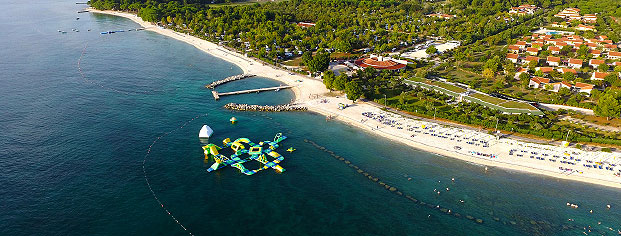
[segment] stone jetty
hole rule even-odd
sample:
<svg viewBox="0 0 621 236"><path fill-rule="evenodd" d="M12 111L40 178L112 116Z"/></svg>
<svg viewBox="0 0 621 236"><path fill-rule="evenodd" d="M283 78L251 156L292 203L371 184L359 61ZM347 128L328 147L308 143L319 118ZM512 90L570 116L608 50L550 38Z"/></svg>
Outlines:
<svg viewBox="0 0 621 236"><path fill-rule="evenodd" d="M244 111L255 111L272 112L276 112L299 111L307 111L308 107L291 104L279 105L272 106L268 105L253 105L245 104L229 103L224 106L224 108L231 110Z"/></svg>
<svg viewBox="0 0 621 236"><path fill-rule="evenodd" d="M227 83L232 81L239 80L256 76L257 75L249 74L243 74L239 75L231 76L221 80L215 81L205 86L206 88L213 89L217 86Z"/></svg>

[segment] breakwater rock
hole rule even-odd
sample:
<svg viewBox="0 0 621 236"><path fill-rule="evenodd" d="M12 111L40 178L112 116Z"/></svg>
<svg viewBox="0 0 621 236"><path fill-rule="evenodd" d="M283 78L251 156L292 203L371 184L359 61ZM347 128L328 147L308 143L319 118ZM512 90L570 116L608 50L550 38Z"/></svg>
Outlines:
<svg viewBox="0 0 621 236"><path fill-rule="evenodd" d="M233 81L238 80L239 80L256 76L257 75L249 74L243 74L239 75L231 76L221 80L215 81L205 86L206 87L210 89L214 89L216 86Z"/></svg>
<svg viewBox="0 0 621 236"><path fill-rule="evenodd" d="M307 107L303 106L296 105L290 104L270 106L271 105L253 105L245 104L229 103L224 106L224 108L231 110L244 111L253 111L276 112L299 111L307 111L308 109Z"/></svg>

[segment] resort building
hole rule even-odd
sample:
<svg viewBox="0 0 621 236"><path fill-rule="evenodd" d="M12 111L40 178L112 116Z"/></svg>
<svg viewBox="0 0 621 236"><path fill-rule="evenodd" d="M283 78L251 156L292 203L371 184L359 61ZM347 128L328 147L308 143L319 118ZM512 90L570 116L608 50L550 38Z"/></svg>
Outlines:
<svg viewBox="0 0 621 236"><path fill-rule="evenodd" d="M589 53L590 53L595 57L600 57L601 55L601 50L590 50Z"/></svg>
<svg viewBox="0 0 621 236"><path fill-rule="evenodd" d="M519 53L520 51L520 47L516 45L512 45L508 46L508 51L514 53Z"/></svg>
<svg viewBox="0 0 621 236"><path fill-rule="evenodd" d="M542 88L546 85L550 83L550 79L539 77L535 77L531 78L529 83L529 87L534 88Z"/></svg>
<svg viewBox="0 0 621 236"><path fill-rule="evenodd" d="M607 51L613 50L618 48L619 47L615 44L605 44L604 46L604 50Z"/></svg>
<svg viewBox="0 0 621 236"><path fill-rule="evenodd" d="M559 66L561 61L560 57L548 56L547 58L547 62L549 66Z"/></svg>
<svg viewBox="0 0 621 236"><path fill-rule="evenodd" d="M577 30L584 31L597 31L594 26L580 24L574 28Z"/></svg>
<svg viewBox="0 0 621 236"><path fill-rule="evenodd" d="M367 58L360 58L354 62L357 66L363 68L370 67L374 68L378 70L400 70L405 68L407 64L407 61L400 60L396 60L392 58L388 57L376 56L372 55Z"/></svg>
<svg viewBox="0 0 621 236"><path fill-rule="evenodd" d="M578 72L574 69L568 68L559 68L557 71L561 73L563 73L563 74L568 72L573 74L576 75L577 73Z"/></svg>
<svg viewBox="0 0 621 236"><path fill-rule="evenodd" d="M578 82L576 82L575 86L574 86L577 92L582 93L592 94L591 93L591 92L594 88L594 85L586 83Z"/></svg>
<svg viewBox="0 0 621 236"><path fill-rule="evenodd" d="M597 67L601 64L605 63L605 61L603 60L595 59L591 59L589 62L589 66L590 66L595 69L597 69Z"/></svg>
<svg viewBox="0 0 621 236"><path fill-rule="evenodd" d="M575 69L579 69L582 68L583 61L580 59L573 59L573 58L568 60L568 66Z"/></svg>
<svg viewBox="0 0 621 236"><path fill-rule="evenodd" d="M538 48L530 47L526 49L526 52L531 55L536 56L538 53L540 49L541 48Z"/></svg>
<svg viewBox="0 0 621 236"><path fill-rule="evenodd" d="M519 58L518 54L508 53L507 54L507 59L514 63L518 63L518 56Z"/></svg>
<svg viewBox="0 0 621 236"><path fill-rule="evenodd" d="M604 79L608 74L609 73L601 72L594 72L591 78L591 80L604 80Z"/></svg>
<svg viewBox="0 0 621 236"><path fill-rule="evenodd" d="M560 52L560 48L556 46L552 46L548 47L548 50L553 54L559 54Z"/></svg>
<svg viewBox="0 0 621 236"><path fill-rule="evenodd" d="M611 52L608 52L607 58L612 59L621 59L621 52L613 51L609 51Z"/></svg>
<svg viewBox="0 0 621 236"><path fill-rule="evenodd" d="M531 63L529 62L534 61L538 63L540 58L538 57L532 56L528 56L521 62L524 63Z"/></svg>
<svg viewBox="0 0 621 236"><path fill-rule="evenodd" d="M509 10L509 14L526 15L530 15L534 14L538 7L534 5L521 5L517 7L513 7Z"/></svg>
<svg viewBox="0 0 621 236"><path fill-rule="evenodd" d="M525 48L526 48L527 43L524 41L518 41L515 45L522 49Z"/></svg>
<svg viewBox="0 0 621 236"><path fill-rule="evenodd" d="M548 74L554 70L554 68L552 67L538 67L537 66L536 71L540 71L545 74Z"/></svg>

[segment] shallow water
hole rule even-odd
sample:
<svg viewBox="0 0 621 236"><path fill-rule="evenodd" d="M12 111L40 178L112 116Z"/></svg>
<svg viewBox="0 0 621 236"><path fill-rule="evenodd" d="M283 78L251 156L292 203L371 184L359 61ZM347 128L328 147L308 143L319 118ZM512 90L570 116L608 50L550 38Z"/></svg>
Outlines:
<svg viewBox="0 0 621 236"><path fill-rule="evenodd" d="M0 17L1 42L0 79L0 157L0 235L182 235L190 232L196 235L355 235L577 235L590 225L593 233L613 235L621 228L621 190L492 168L486 172L483 167L409 148L374 135L312 113L259 113L226 111L221 107L228 102L260 104L281 104L292 100L291 90L225 97L215 102L204 84L243 72L234 65L208 55L187 44L147 31L100 35L101 31L138 28L137 24L125 19L111 16L75 13L82 7L71 2L42 1L35 3L12 2L5 3L6 13ZM211 141L218 144L225 138L247 137L254 141L271 140L278 131L289 137L278 151L287 158L281 165L288 171L279 174L269 170L248 177L229 167L210 174L205 171L211 163L204 163L197 132L203 124L208 124L216 131ZM330 154L339 155L381 181L426 204L415 203L386 189ZM276 81L254 78L217 87L221 91L279 85ZM184 231L157 203L146 184L142 168L146 156L145 171L156 196L188 231ZM578 210L565 207L566 202L580 204ZM227 120L232 116L238 117L239 124L231 125ZM466 216L483 219L482 225L470 220ZM459 213L461 217L443 212L443 208ZM293 146L298 150L290 154L284 150ZM158 140L147 155L147 150L154 140Z"/></svg>

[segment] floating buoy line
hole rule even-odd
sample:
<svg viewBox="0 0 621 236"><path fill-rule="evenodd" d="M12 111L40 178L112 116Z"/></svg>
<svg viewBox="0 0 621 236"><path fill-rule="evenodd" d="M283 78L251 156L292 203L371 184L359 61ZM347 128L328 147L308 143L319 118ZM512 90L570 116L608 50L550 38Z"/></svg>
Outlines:
<svg viewBox="0 0 621 236"><path fill-rule="evenodd" d="M451 209L436 204L428 203L418 199L411 195L400 191L397 187L391 185L383 181L379 178L364 170L347 159L324 147L311 140L305 139L303 141L310 144L317 149L326 153L345 164L369 180L388 191L404 198L416 205L439 211L442 214L451 215L457 218L464 218L478 224L484 224L486 221L481 218L477 218L471 215L458 213ZM574 230L580 230L584 229L586 234L587 228L590 233L606 234L611 232L609 231L615 232L613 228L606 226L606 229L596 229L590 225L582 227L568 222L574 222L573 219L568 220L565 224L556 224L543 220L528 219L527 217L516 217L516 219L502 219L496 215L492 217L493 222L509 225L528 227L527 232L531 233L535 232L540 234L544 230L549 230L553 228L562 232ZM453 177L450 182L456 182ZM434 192L440 193L440 191L436 189ZM463 199L459 201L463 204ZM610 209L609 204L606 209ZM449 190L447 187L446 189L447 193ZM429 214L428 218L432 216Z"/></svg>
<svg viewBox="0 0 621 236"><path fill-rule="evenodd" d="M159 198L153 189L149 180L148 175L146 169L146 163L153 147L158 141L162 139L168 135L177 131L178 130L183 128L193 121L199 118L208 115L206 114L202 114L184 122L183 124L170 131L166 132L159 136L155 138L147 150L142 163L142 168L146 184L153 197L158 204L171 219L185 231L190 235L193 235L186 226L181 223Z"/></svg>

